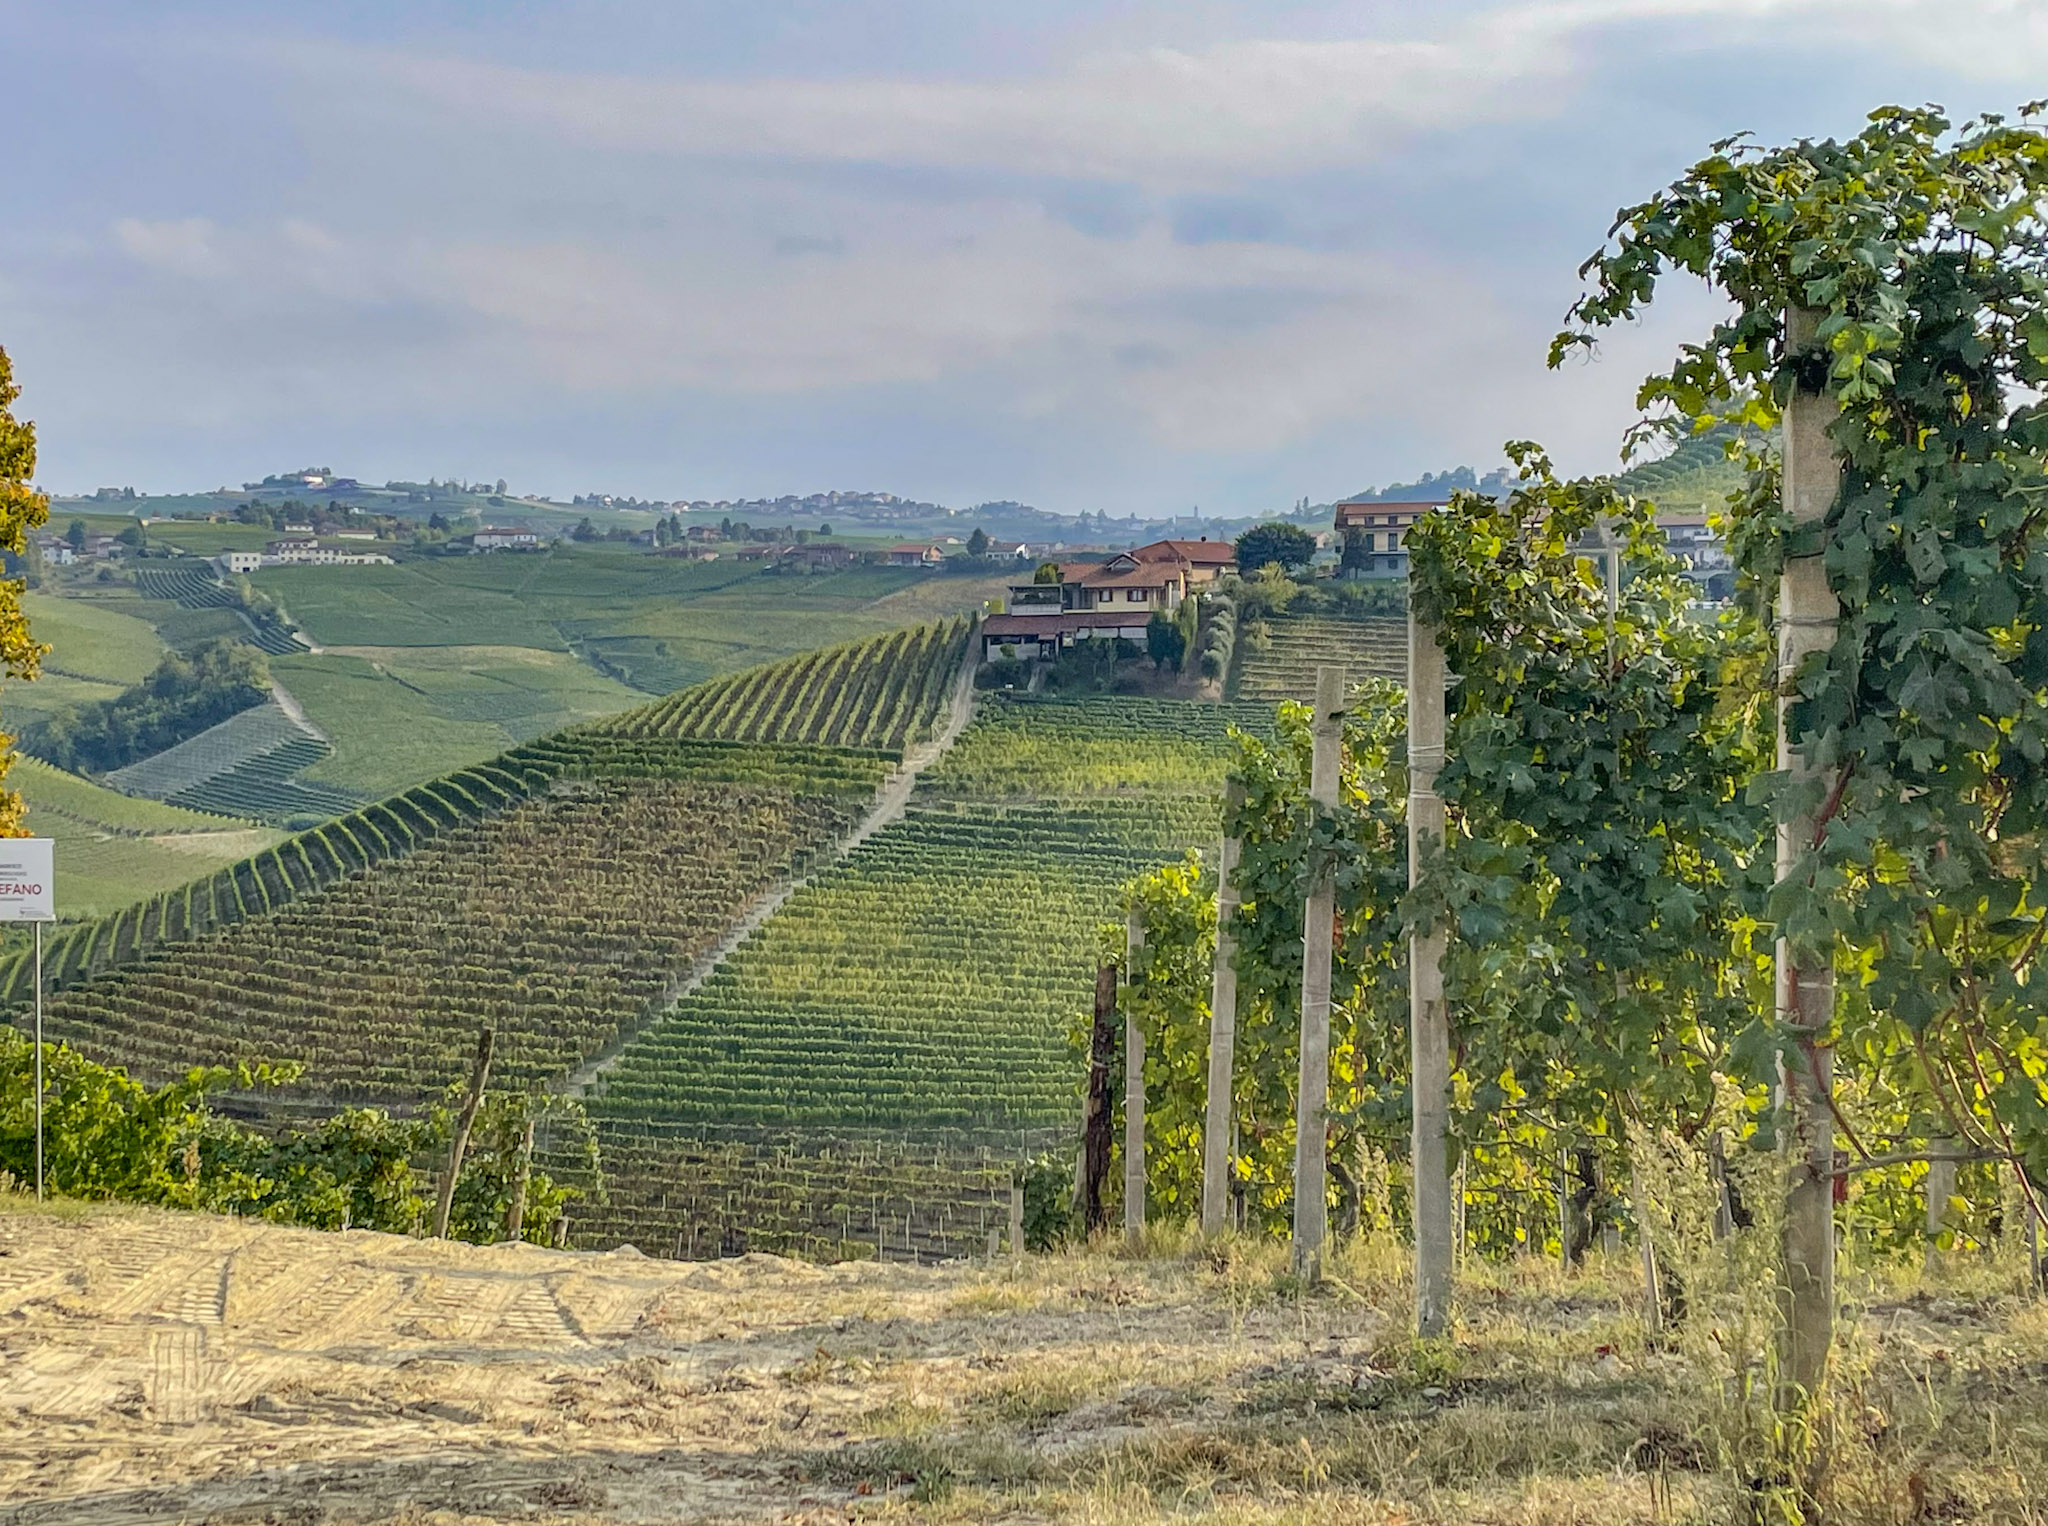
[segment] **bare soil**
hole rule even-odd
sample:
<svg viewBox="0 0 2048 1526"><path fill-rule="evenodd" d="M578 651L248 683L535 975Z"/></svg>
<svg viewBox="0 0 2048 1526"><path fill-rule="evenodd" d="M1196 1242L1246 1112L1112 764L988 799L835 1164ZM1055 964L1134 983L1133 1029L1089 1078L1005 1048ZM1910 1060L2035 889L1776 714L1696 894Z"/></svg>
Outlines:
<svg viewBox="0 0 2048 1526"><path fill-rule="evenodd" d="M1458 1341L1423 1349L1405 1336L1397 1256L1357 1252L1326 1291L1302 1297L1262 1250L1207 1254L1164 1243L1149 1260L1093 1253L990 1265L817 1267L760 1255L706 1264L312 1231L132 1208L28 1205L0 1196L0 1523L648 1522L913 1520L1618 1522L1739 1519L1741 1442L1709 1358L1644 1342L1621 1266L1570 1279L1534 1264L1467 1279ZM1839 1519L2048 1521L2048 1317L2015 1296L1962 1287L1862 1306L1845 1356ZM1702 1351L1734 1335L1701 1327Z"/></svg>

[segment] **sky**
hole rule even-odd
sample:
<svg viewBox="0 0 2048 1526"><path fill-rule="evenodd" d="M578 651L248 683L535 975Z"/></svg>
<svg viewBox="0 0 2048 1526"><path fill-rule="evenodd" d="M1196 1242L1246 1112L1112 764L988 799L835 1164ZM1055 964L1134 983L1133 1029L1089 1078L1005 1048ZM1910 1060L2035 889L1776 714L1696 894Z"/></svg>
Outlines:
<svg viewBox="0 0 2048 1526"><path fill-rule="evenodd" d="M1345 4L1290 0L556 0L0 1L0 332L41 439L43 486L196 490L317 464L367 480L502 477L523 492L715 499L868 488L960 506L1011 498L1061 512L1258 514L1464 464L1489 469L1508 439L1541 440L1569 471L1611 469L1638 379L1715 316L1711 294L1673 285L1643 322L1555 374L1543 356L1617 207L1648 196L1733 131L1771 142L1852 133L1878 104L1940 102L1957 115L2013 108L2048 80L2048 7L2031 0L1475 0Z"/></svg>

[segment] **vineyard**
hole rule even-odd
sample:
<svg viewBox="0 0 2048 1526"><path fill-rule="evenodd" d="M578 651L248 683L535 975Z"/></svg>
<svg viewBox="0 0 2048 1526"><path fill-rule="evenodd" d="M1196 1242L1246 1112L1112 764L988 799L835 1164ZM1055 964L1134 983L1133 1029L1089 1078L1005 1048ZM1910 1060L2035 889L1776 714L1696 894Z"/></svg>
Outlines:
<svg viewBox="0 0 2048 1526"><path fill-rule="evenodd" d="M557 780L549 792L517 803L490 822L456 826L377 871L341 880L196 944L171 943L140 965L58 995L47 1005L46 1032L155 1081L194 1065L295 1058L308 1066L303 1095L348 1102L414 1104L463 1074L479 1026L497 1031L499 1076L511 1087L554 1080L608 1043L712 943L744 906L846 825L859 802L772 789L659 780ZM301 837L269 858L310 875Z"/></svg>
<svg viewBox="0 0 2048 1526"><path fill-rule="evenodd" d="M325 740L301 734L286 740L266 752L243 760L213 776L165 797L171 803L197 810L244 816L259 820L299 826L305 817L331 817L350 811L362 803L354 794L302 779L299 775L333 751Z"/></svg>
<svg viewBox="0 0 2048 1526"><path fill-rule="evenodd" d="M635 1242L651 1253L697 1260L759 1252L823 1261L878 1259L930 1262L982 1253L989 1232L1005 1225L1016 1151L881 1140L804 1139L789 1143L709 1138L701 1128L612 1121L600 1127L609 1201L579 1210L578 1241L606 1245Z"/></svg>
<svg viewBox="0 0 2048 1526"><path fill-rule="evenodd" d="M141 566L136 571L136 588L144 597L173 601L186 609L238 608L241 602L232 591L224 587L212 570L188 567L164 568Z"/></svg>
<svg viewBox="0 0 2048 1526"><path fill-rule="evenodd" d="M1385 617L1350 617L1322 614L1278 615L1266 621L1263 641L1249 629L1240 635L1238 666L1234 692L1238 701L1269 704L1282 699L1305 701L1313 696L1316 668L1323 663L1343 664L1353 683L1372 675L1400 679L1405 671L1405 631L1401 620Z"/></svg>
<svg viewBox="0 0 2048 1526"><path fill-rule="evenodd" d="M648 707L597 724L601 732L632 737L711 737L750 742L792 742L901 751L930 734L972 641L972 622L953 620L824 648L797 658L736 673L688 689Z"/></svg>
<svg viewBox="0 0 2048 1526"><path fill-rule="evenodd" d="M1063 1120L1072 1110L1073 1079L1065 1032L1092 990L1094 926L1112 912L1121 882L1214 833L1213 809L1205 804L1149 801L919 809L813 880L708 980L632 1044L605 1078L595 1111L604 1118L916 1135L952 1132L996 1138Z"/></svg>
<svg viewBox="0 0 2048 1526"><path fill-rule="evenodd" d="M294 777L332 752L327 740L272 701L239 713L173 747L108 775L108 783L127 793L163 800L190 809L271 822L288 822L294 817L340 815L363 803L353 795Z"/></svg>
<svg viewBox="0 0 2048 1526"><path fill-rule="evenodd" d="M588 1099L612 1172L612 1206L576 1210L579 1242L671 1248L743 1224L755 1245L792 1246L823 1257L874 1254L875 1198L885 1201L883 1255L908 1258L894 1227L908 1214L917 1255L942 1242L961 1252L978 1246L984 1226L958 1182L1012 1161L1068 1127L1078 1108L1068 1033L1091 1003L1098 924L1115 912L1122 882L1212 840L1231 724L1270 731L1270 710L1133 699L984 696L976 720L922 781L911 811L805 885L706 980L627 1046ZM807 1160L830 1148L917 1153L908 1141L927 1141L931 1174L914 1190L831 1180L811 1167L769 1170L774 1149ZM690 1163L716 1139L744 1182L730 1202L700 1187Z"/></svg>
<svg viewBox="0 0 2048 1526"><path fill-rule="evenodd" d="M48 949L49 1033L154 1078L206 1061L297 1059L309 1067L301 1096L411 1103L446 1083L481 1025L499 1030L502 1077L557 1081L639 1019L760 893L807 866L873 796L893 761L880 750L716 739L701 725L688 737L606 725L560 733L338 818L198 881L59 934ZM909 674L857 675L835 724L861 734L908 737L931 724L921 696L953 674L932 675L934 656L962 650L959 630L868 643L870 659L908 658ZM280 712L192 757L150 760L176 798L199 796L305 739ZM0 966L0 997L19 1009L28 992L29 964L21 955ZM773 667L756 676L766 690L793 694ZM206 774L237 749L245 758L224 774Z"/></svg>

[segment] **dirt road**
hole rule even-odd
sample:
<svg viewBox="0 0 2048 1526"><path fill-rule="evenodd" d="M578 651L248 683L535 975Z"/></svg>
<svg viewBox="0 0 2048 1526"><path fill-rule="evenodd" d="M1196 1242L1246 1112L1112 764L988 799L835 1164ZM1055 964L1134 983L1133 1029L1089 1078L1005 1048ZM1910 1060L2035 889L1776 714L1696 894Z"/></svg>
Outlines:
<svg viewBox="0 0 2048 1526"><path fill-rule="evenodd" d="M1111 1526L1444 1523L1549 1526L1738 1518L1763 1416L1734 1377L1762 1368L1739 1338L1760 1293L1738 1266L1696 1268L1687 1285L1699 1311L1677 1342L1645 1340L1630 1256L1572 1275L1534 1259L1467 1270L1454 1345L1418 1348L1407 1335L1406 1253L1393 1242L1345 1242L1325 1290L1304 1298L1287 1275L1284 1245L1166 1246L1153 1260L1094 1253L925 1269L873 1263L822 1268L760 1256L704 1264L319 1232L133 1208L33 1207L0 1191L0 1523L207 1523L614 1526L645 1522L1102 1522ZM1896 1296L1870 1281L1842 1345L1849 1393L1835 1431L1831 1519L1892 1523L1907 1496L1934 1502L1914 1519L2037 1522L2048 1517L2047 1305L2015 1294L2011 1267L1965 1258L1930 1288L1914 1264Z"/></svg>
<svg viewBox="0 0 2048 1526"><path fill-rule="evenodd" d="M944 1280L885 1267L824 1270L764 1257L697 1265L649 1261L629 1251L590 1256L521 1246L473 1248L359 1232L331 1235L207 1217L112 1209L45 1216L19 1210L0 1214L0 1517L6 1523L382 1519L405 1510L497 1519L677 1520L784 1516L848 1498L859 1486L807 1490L784 1454L834 1445L865 1401L858 1383L785 1380L876 1299L915 1304Z"/></svg>

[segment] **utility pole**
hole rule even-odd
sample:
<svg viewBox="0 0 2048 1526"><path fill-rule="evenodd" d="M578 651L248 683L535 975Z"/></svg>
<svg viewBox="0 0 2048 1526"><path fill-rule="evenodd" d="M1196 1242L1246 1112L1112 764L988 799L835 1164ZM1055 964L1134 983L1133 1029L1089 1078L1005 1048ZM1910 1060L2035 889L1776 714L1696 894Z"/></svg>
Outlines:
<svg viewBox="0 0 2048 1526"><path fill-rule="evenodd" d="M1412 1136L1411 1154L1416 1276L1416 1328L1424 1339L1442 1335L1449 1325L1453 1270L1453 1217L1448 1151L1449 1097L1449 1025L1442 970L1447 931L1440 925L1428 933L1410 934ZM1434 786L1445 757L1445 661L1434 630L1420 617L1411 572L1408 626L1409 863L1411 888L1420 881L1427 858L1441 847L1445 830L1445 807Z"/></svg>
<svg viewBox="0 0 2048 1526"><path fill-rule="evenodd" d="M1815 1398L1826 1373L1832 1335L1834 1285L1832 1051L1820 1038L1831 1022L1833 1007L1832 961L1829 953L1802 953L1783 937L1776 940L1775 1006L1790 1047L1781 1059L1780 1136L1788 1167L1783 1236L1781 1407L1795 1408ZM1839 409L1824 389L1809 390L1803 383L1795 388L1784 415L1782 453L1783 505L1791 527L1778 596L1778 764L1793 790L1815 796L1821 770L1803 758L1790 725L1794 675L1810 655L1833 647L1840 610L1825 570L1826 518L1840 490L1840 464L1827 431ZM1795 873L1820 828L1818 799L1811 799L1776 828L1776 877L1781 884ZM1817 346L1821 309L1794 307L1785 314L1788 359Z"/></svg>
<svg viewBox="0 0 2048 1526"><path fill-rule="evenodd" d="M1237 819L1246 798L1243 780L1233 778L1226 784L1225 827L1220 849L1217 900L1217 925L1213 971L1203 1155L1201 1226L1204 1236L1220 1235L1226 1222L1231 1161L1229 1145L1232 1124L1236 990L1234 923L1239 903L1235 880L1242 845Z"/></svg>
<svg viewBox="0 0 2048 1526"><path fill-rule="evenodd" d="M1292 1265L1296 1274L1312 1284L1320 1280L1327 1225L1326 1161L1330 1015L1334 930L1334 862L1327 856L1315 864L1305 908L1294 1183ZM1341 666L1326 665L1318 667L1312 741L1310 798L1321 811L1335 811L1339 797L1347 675Z"/></svg>

